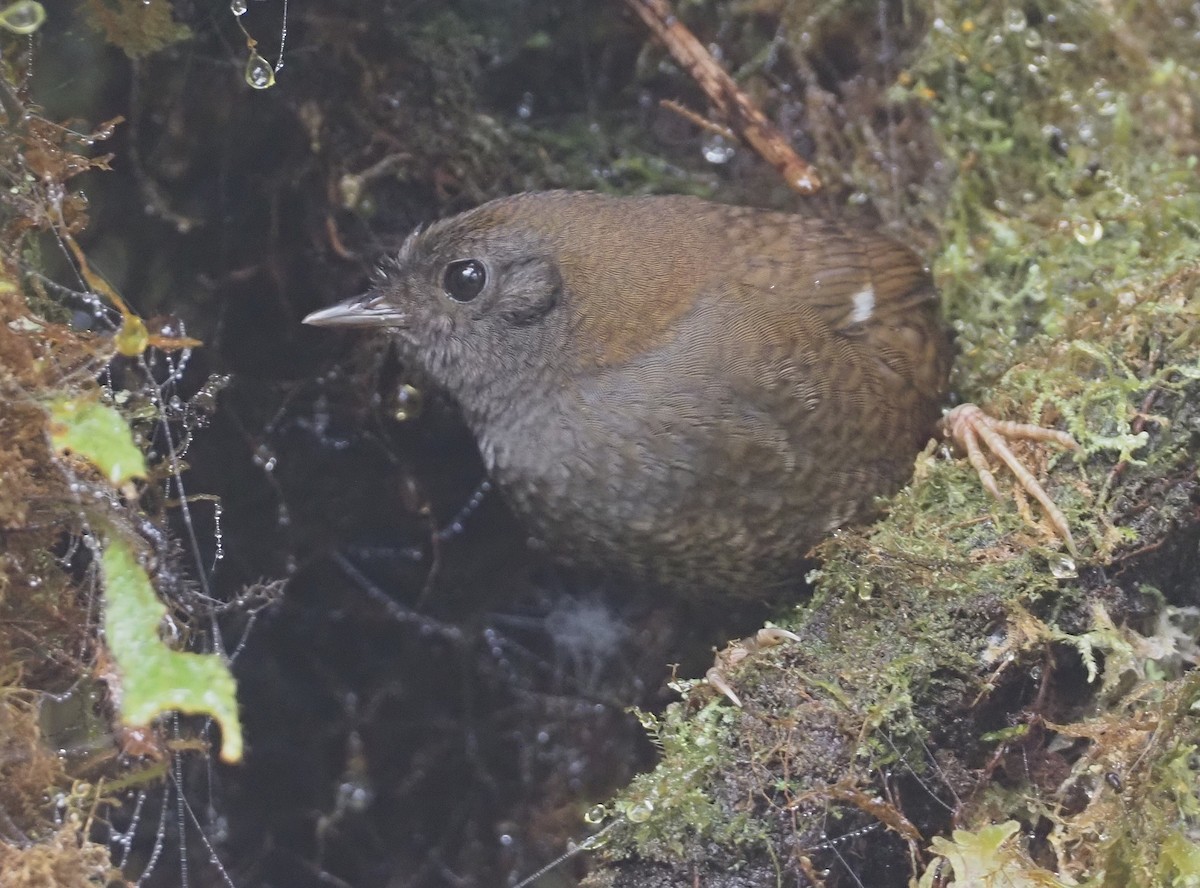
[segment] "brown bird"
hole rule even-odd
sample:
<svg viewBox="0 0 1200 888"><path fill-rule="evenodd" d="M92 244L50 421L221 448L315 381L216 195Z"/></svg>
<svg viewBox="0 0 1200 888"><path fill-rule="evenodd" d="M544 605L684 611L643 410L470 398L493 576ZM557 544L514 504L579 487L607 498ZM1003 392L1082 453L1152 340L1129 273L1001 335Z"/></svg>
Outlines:
<svg viewBox="0 0 1200 888"><path fill-rule="evenodd" d="M309 324L386 327L406 359L457 401L477 440L492 478L536 538L566 563L685 594L763 596L797 584L808 549L830 531L871 514L876 497L896 491L911 475L914 455L930 439L944 400L952 351L929 274L912 251L882 234L803 216L718 204L681 196L612 197L589 193L549 192L502 198L414 233L382 269L370 293L305 317Z"/></svg>

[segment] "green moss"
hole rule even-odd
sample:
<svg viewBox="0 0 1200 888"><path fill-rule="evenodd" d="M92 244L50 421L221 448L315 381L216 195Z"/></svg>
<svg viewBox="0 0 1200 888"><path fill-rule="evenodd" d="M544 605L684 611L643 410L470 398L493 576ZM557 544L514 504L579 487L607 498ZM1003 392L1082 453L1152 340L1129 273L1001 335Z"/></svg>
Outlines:
<svg viewBox="0 0 1200 888"><path fill-rule="evenodd" d="M619 820L614 853L620 855L623 849L637 846L639 854L653 860L671 860L688 856L690 848L702 847L708 840L736 844L763 838L761 829L744 814L731 816L705 792L706 786L721 769L730 767L730 736L736 716L712 699L705 705L683 717L683 704L674 704L663 718L641 712L638 716L663 754L664 766L636 778L612 806Z"/></svg>
<svg viewBox="0 0 1200 888"><path fill-rule="evenodd" d="M1002 5L933 3L929 14L934 24L897 97L926 101L945 161L959 170L938 221L944 247L934 263L950 315L956 322L963 354L959 364L961 381L995 376L1008 366L1005 344L1038 331L1065 333L1071 318L1097 298L1121 299L1162 272L1196 258L1198 196L1194 186L1191 121L1169 111L1195 83L1195 73L1169 57L1155 57L1135 38L1138 12L1121 21L1088 4Z"/></svg>

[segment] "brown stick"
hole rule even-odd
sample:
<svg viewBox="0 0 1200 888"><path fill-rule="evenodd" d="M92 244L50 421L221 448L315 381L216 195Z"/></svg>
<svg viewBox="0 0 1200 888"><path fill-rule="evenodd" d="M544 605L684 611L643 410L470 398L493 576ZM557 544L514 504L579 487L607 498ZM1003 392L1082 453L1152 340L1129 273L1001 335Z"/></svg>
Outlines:
<svg viewBox="0 0 1200 888"><path fill-rule="evenodd" d="M688 121L700 129L707 131L730 141L737 141L737 134L728 127L710 120L686 107L677 101L668 99L660 99L659 106L676 114Z"/></svg>
<svg viewBox="0 0 1200 888"><path fill-rule="evenodd" d="M796 154L783 135L753 103L699 41L673 14L666 0L625 0L626 4L639 16L682 68L689 73L705 93L716 109L747 144L778 171L790 187L802 194L811 195L821 188L821 181L815 168Z"/></svg>

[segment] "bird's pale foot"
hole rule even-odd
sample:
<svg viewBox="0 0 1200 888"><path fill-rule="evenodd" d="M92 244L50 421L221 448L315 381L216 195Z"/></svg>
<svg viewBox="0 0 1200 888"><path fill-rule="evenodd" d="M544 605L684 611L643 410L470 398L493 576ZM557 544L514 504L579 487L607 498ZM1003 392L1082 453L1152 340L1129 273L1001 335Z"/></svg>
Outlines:
<svg viewBox="0 0 1200 888"><path fill-rule="evenodd" d="M966 452L968 460L977 473L984 488L998 499L1003 499L979 442L1003 461L1016 478L1021 487L1040 504L1058 535L1063 539L1070 554L1077 557L1077 550L1066 518L1033 475L1009 448L1008 441L1021 440L1052 442L1069 449L1079 449L1079 445L1069 433L1035 425L994 419L974 404L962 404L948 411L942 421L943 434Z"/></svg>
<svg viewBox="0 0 1200 888"><path fill-rule="evenodd" d="M739 641L732 642L726 649L717 653L713 665L705 674L708 684L725 696L736 706L741 707L743 703L724 675L724 670L735 666L748 657L768 648L776 646L786 641L799 642L801 638L793 632L775 627L768 626L761 629L754 635Z"/></svg>

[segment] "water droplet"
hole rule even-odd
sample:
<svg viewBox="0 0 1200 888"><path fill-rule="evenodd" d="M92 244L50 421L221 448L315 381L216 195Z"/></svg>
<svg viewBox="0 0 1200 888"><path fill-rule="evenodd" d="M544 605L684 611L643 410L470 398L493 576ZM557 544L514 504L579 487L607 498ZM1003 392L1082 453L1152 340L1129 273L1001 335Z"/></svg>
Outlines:
<svg viewBox="0 0 1200 888"><path fill-rule="evenodd" d="M1024 43L1027 48L1032 49L1036 49L1041 46L1042 39L1038 31L1031 28L1026 33L1024 37Z"/></svg>
<svg viewBox="0 0 1200 888"><path fill-rule="evenodd" d="M534 110L535 98L532 92L524 92L516 110L517 117L522 120L528 120L532 115Z"/></svg>
<svg viewBox="0 0 1200 888"><path fill-rule="evenodd" d="M19 35L26 35L33 34L44 23L46 16L45 9L41 3L30 0L18 0L0 11L0 27Z"/></svg>
<svg viewBox="0 0 1200 888"><path fill-rule="evenodd" d="M728 142L726 138L720 135L714 134L704 140L702 147L702 153L706 161L715 164L723 164L732 159L736 152L736 148Z"/></svg>
<svg viewBox="0 0 1200 888"><path fill-rule="evenodd" d="M1103 236L1103 226L1099 221L1091 220L1082 220L1075 224L1073 232L1074 236L1078 243L1084 246L1091 246L1097 243Z"/></svg>
<svg viewBox="0 0 1200 888"><path fill-rule="evenodd" d="M252 50L247 60L245 71L245 80L252 87L256 89L267 89L275 84L275 73L271 65L257 52Z"/></svg>
<svg viewBox="0 0 1200 888"><path fill-rule="evenodd" d="M198 412L207 414L215 411L217 406L217 398L221 391L229 385L232 377L227 374L211 374L203 385L192 397L189 402L192 409Z"/></svg>
<svg viewBox="0 0 1200 888"><path fill-rule="evenodd" d="M218 562L224 559L223 534L221 523L223 511L220 501L214 501L214 508L213 516L214 524L214 536L215 550L213 558L214 565Z"/></svg>
<svg viewBox="0 0 1200 888"><path fill-rule="evenodd" d="M604 821L608 816L607 808L602 804L596 804L585 813L584 819L587 823L595 825Z"/></svg>
<svg viewBox="0 0 1200 888"><path fill-rule="evenodd" d="M648 800L642 800L629 808L626 815L628 820L633 823L643 823L649 820L653 812L653 803Z"/></svg>
<svg viewBox="0 0 1200 888"><path fill-rule="evenodd" d="M609 840L609 836L606 829L588 837L578 844L577 850L593 850L605 847Z"/></svg>
<svg viewBox="0 0 1200 888"><path fill-rule="evenodd" d="M1018 33L1024 30L1027 26L1027 19L1023 10L1016 7L1012 7L1004 12L1003 20L1006 28L1013 33Z"/></svg>
<svg viewBox="0 0 1200 888"><path fill-rule="evenodd" d="M371 788L357 781L347 781L340 785L337 793L339 805L345 809L353 812L360 813L367 810L373 800L374 794Z"/></svg>
<svg viewBox="0 0 1200 888"><path fill-rule="evenodd" d="M265 444L260 444L255 450L252 457L253 462L267 472L272 472L276 468L278 461L277 457L269 447Z"/></svg>
<svg viewBox="0 0 1200 888"><path fill-rule="evenodd" d="M230 10L235 17L240 17L246 13L248 9L248 6L246 0L231 0L230 6Z"/></svg>
<svg viewBox="0 0 1200 888"><path fill-rule="evenodd" d="M397 421L402 422L414 419L420 415L423 409L423 394L421 390L410 384L401 384L396 392L393 416Z"/></svg>
<svg viewBox="0 0 1200 888"><path fill-rule="evenodd" d="M1065 555L1061 555L1051 560L1049 567L1052 574L1055 578L1062 579L1069 579L1077 577L1078 573L1076 565L1073 559Z"/></svg>

